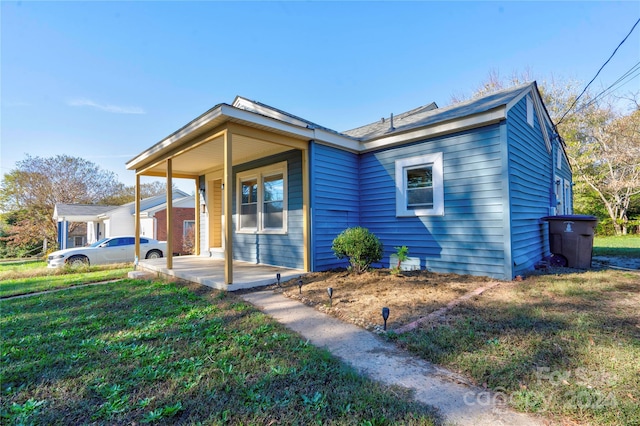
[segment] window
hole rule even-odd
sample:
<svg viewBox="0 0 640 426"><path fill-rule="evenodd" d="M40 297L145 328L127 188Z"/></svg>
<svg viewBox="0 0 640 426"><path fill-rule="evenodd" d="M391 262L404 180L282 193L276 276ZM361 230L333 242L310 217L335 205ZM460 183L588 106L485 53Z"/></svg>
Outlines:
<svg viewBox="0 0 640 426"><path fill-rule="evenodd" d="M276 175L265 177L263 179L263 228L268 229L268 228L281 229L283 226L283 213L284 191L284 177L281 173Z"/></svg>
<svg viewBox="0 0 640 426"><path fill-rule="evenodd" d="M435 153L395 161L396 191L396 215L400 217L442 215L444 214L443 166L443 153Z"/></svg>
<svg viewBox="0 0 640 426"><path fill-rule="evenodd" d="M193 220L184 220L183 223L183 238L185 238L195 231L195 221Z"/></svg>
<svg viewBox="0 0 640 426"><path fill-rule="evenodd" d="M251 179L250 180L242 181L241 186L241 198L242 196L240 211L240 228L257 228L257 179Z"/></svg>
<svg viewBox="0 0 640 426"><path fill-rule="evenodd" d="M283 162L274 165L238 174L237 179L239 191L237 201L239 217L237 226L238 232L281 233L286 232L287 202L287 163Z"/></svg>

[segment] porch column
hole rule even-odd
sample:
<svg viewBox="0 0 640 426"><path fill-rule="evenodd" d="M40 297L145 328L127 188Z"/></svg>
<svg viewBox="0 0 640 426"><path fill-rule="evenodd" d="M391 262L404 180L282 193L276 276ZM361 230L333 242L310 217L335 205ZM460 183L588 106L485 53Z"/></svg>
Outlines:
<svg viewBox="0 0 640 426"><path fill-rule="evenodd" d="M227 129L224 133L224 161L223 180L224 190L223 194L224 200L224 251L225 265L224 270L225 280L225 284L232 284L233 280L233 254L232 231L232 191L233 185L232 162L232 132Z"/></svg>
<svg viewBox="0 0 640 426"><path fill-rule="evenodd" d="M59 249L62 250L67 248L68 230L68 223L66 219L62 217L62 221L58 221L58 237Z"/></svg>
<svg viewBox="0 0 640 426"><path fill-rule="evenodd" d="M173 269L173 226L172 219L173 221L172 203L173 199L172 186L172 160L170 157L167 161L167 178L166 185L167 183L166 212L166 228L167 240L166 251L167 249L166 258L166 263L167 269Z"/></svg>
<svg viewBox="0 0 640 426"><path fill-rule="evenodd" d="M134 203L135 207L134 225L135 247L135 254L136 266L140 259L140 175L136 173L135 182L135 199ZM97 235L96 238L99 239Z"/></svg>
<svg viewBox="0 0 640 426"><path fill-rule="evenodd" d="M310 223L310 192L309 149L302 149L302 182L303 204L303 267L306 273L311 271L311 264Z"/></svg>
<svg viewBox="0 0 640 426"><path fill-rule="evenodd" d="M194 255L200 255L200 228L201 224L200 211L200 206L201 202L200 197L199 178L194 179L195 183L195 190L194 221L195 219L194 228Z"/></svg>

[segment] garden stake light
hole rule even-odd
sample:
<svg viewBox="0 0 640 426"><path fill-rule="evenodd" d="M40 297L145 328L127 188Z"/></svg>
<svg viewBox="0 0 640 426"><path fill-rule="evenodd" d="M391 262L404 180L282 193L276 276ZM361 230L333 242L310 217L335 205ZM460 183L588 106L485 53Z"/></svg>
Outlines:
<svg viewBox="0 0 640 426"><path fill-rule="evenodd" d="M303 283L302 279L300 279L298 280L299 294L301 294L301 290Z"/></svg>
<svg viewBox="0 0 640 426"><path fill-rule="evenodd" d="M388 307L383 307L382 310L382 315L384 322L384 328L383 328L386 332L387 328L387 320L389 317L389 315L390 311Z"/></svg>
<svg viewBox="0 0 640 426"><path fill-rule="evenodd" d="M279 273L276 274L277 283L278 287L281 287L280 281L281 279L281 274Z"/></svg>
<svg viewBox="0 0 640 426"><path fill-rule="evenodd" d="M330 300L330 307L332 307L332 303L333 289L332 287L328 287L328 289L327 289Z"/></svg>

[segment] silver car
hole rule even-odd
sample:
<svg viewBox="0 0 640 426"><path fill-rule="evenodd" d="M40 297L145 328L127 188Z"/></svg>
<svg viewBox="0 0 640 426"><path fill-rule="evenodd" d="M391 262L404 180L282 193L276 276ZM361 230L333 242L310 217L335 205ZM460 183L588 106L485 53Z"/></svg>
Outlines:
<svg viewBox="0 0 640 426"><path fill-rule="evenodd" d="M86 247L78 247L61 250L51 253L48 257L48 267L52 268L61 267L65 265L76 266L130 262L134 262L135 254L135 237L131 236L116 236L102 239ZM141 258L151 259L152 258L160 258L164 256L166 249L166 242L161 242L154 239L140 237L140 252Z"/></svg>

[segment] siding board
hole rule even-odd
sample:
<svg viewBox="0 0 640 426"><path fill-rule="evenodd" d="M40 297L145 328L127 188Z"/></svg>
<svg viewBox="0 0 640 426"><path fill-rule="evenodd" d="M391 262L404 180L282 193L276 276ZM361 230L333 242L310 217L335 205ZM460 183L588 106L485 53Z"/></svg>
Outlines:
<svg viewBox="0 0 640 426"><path fill-rule="evenodd" d="M438 272L470 273L505 278L504 263L504 248L502 172L502 158L506 146L500 142L499 125L494 125L455 135L417 142L409 145L363 154L361 160L360 188L361 192L361 223L383 240L386 266L395 246L405 245L409 247L411 256L421 258L421 267ZM395 160L437 152L443 152L444 199L445 207L444 216L429 216L417 218L399 218L395 216Z"/></svg>
<svg viewBox="0 0 640 426"><path fill-rule="evenodd" d="M534 113L534 127L530 126L526 120L526 98L524 98L509 111L507 122L507 136L510 164L509 170L511 221L512 258L514 259L514 275L521 274L527 271L539 260L544 256L546 240L544 228L540 221L541 217L548 215L549 209L549 195L553 161L542 136L538 115Z"/></svg>
<svg viewBox="0 0 640 426"><path fill-rule="evenodd" d="M312 270L326 270L334 268L347 266L347 261L336 258L331 248L333 239L346 228L359 225L360 195L358 178L359 168L359 159L358 155L316 143L311 143L310 152L311 186L312 224Z"/></svg>
<svg viewBox="0 0 640 426"><path fill-rule="evenodd" d="M300 151L293 150L287 152L244 164L234 166L233 223L233 253L234 259L250 262L300 269L304 267L303 251L302 188L302 155ZM236 175L242 172L267 166L287 160L287 195L288 199L287 228L287 234L263 234L241 233L237 232L236 191Z"/></svg>

